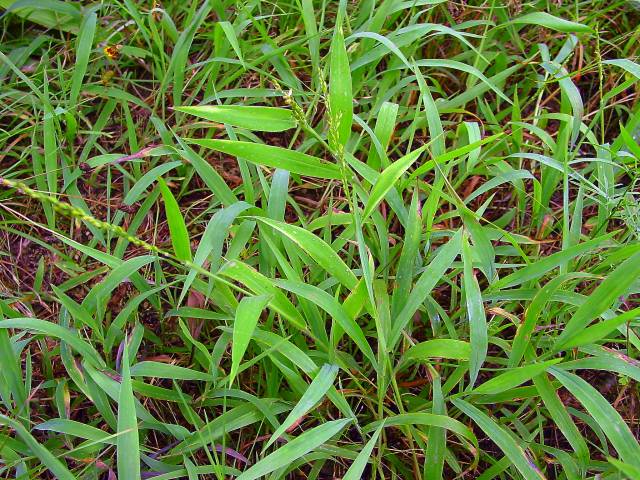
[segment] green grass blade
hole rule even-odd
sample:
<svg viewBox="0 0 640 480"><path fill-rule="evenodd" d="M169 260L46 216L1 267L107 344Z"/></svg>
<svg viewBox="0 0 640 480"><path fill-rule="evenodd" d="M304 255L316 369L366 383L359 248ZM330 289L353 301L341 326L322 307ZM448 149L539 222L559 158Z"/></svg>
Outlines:
<svg viewBox="0 0 640 480"><path fill-rule="evenodd" d="M599 316L609 308L613 302L626 293L640 275L640 253L637 253L623 262L600 283L596 289L589 295L585 303L581 305L569 321L556 341L556 349L561 349L564 343L587 327L591 321Z"/></svg>
<svg viewBox="0 0 640 480"><path fill-rule="evenodd" d="M545 478L535 464L530 460L525 452L518 444L509 433L508 433L487 415L474 406L461 399L452 400L454 405L477 424L485 433L503 452L526 480L540 480Z"/></svg>
<svg viewBox="0 0 640 480"><path fill-rule="evenodd" d="M287 417L273 434L265 446L265 448L269 447L293 425L297 421L313 408L322 398L333 384L338 372L338 366L325 364L316 375L314 379L296 405L291 411Z"/></svg>
<svg viewBox="0 0 640 480"><path fill-rule="evenodd" d="M232 360L231 371L229 375L229 384L232 384L237 374L239 367L250 341L261 314L272 298L268 296L256 296L254 297L244 297L239 303L236 312L233 328Z"/></svg>
<svg viewBox="0 0 640 480"><path fill-rule="evenodd" d="M177 258L184 261L191 261L192 257L189 235L184 219L177 201L163 180L159 178L158 183L164 202L165 211L170 232L174 252Z"/></svg>
<svg viewBox="0 0 640 480"><path fill-rule="evenodd" d="M412 361L426 360L430 358L442 358L462 360L469 360L471 353L471 345L467 342L459 340L447 339L435 339L419 343L411 347L403 356L403 360Z"/></svg>
<svg viewBox="0 0 640 480"><path fill-rule="evenodd" d="M549 367L562 361L562 359L554 359L545 362L523 366L501 373L478 386L471 391L476 394L497 394L514 388L530 380L534 377L548 370Z"/></svg>
<svg viewBox="0 0 640 480"><path fill-rule="evenodd" d="M332 275L346 287L350 289L354 289L358 282L356 276L348 267L336 252L325 241L303 228L263 217L252 217L256 220L269 226L284 235L308 254L325 270Z"/></svg>
<svg viewBox="0 0 640 480"><path fill-rule="evenodd" d="M471 349L469 361L470 375L470 386L474 385L481 367L486 358L488 349L488 328L480 288L473 270L473 265L471 249L466 236L463 241L462 252L464 267L463 283L464 287L468 319L470 327L470 345Z"/></svg>
<svg viewBox="0 0 640 480"><path fill-rule="evenodd" d="M550 368L550 373L559 380L570 393L582 404L586 411L595 421L603 431L624 462L640 469L640 445L627 425L616 410L596 389L583 379L575 375L557 368Z"/></svg>
<svg viewBox="0 0 640 480"><path fill-rule="evenodd" d="M118 435L116 445L117 462L118 472L118 478L124 480L140 480L140 444L138 430L137 418L129 364L128 348L124 348L123 353L121 379L118 397L118 416L117 423Z"/></svg>
<svg viewBox="0 0 640 480"><path fill-rule="evenodd" d="M523 24L534 25L538 25L561 32L568 33L578 32L583 33L590 33L593 31L589 26L554 16L546 12L539 11L541 12L532 12L518 17L510 21L509 24L519 25Z"/></svg>
<svg viewBox="0 0 640 480"><path fill-rule="evenodd" d="M557 390L549 379L545 372L533 378L533 382L545 405L550 414L552 420L558 427L576 453L579 460L586 465L589 459L589 450L586 442L567 411L566 407L562 402L558 395Z"/></svg>
<svg viewBox="0 0 640 480"><path fill-rule="evenodd" d="M461 251L462 243L462 230L460 230L442 247L441 247L435 257L422 273L418 281L411 292L404 306L392 326L392 331L388 345L391 349L400 338L401 333L432 289L439 281Z"/></svg>
<svg viewBox="0 0 640 480"><path fill-rule="evenodd" d="M341 178L340 170L336 165L323 162L318 158L296 151L268 145L240 141L205 139L191 139L190 142L208 148L241 158L258 165L286 170L296 174L325 179L337 179Z"/></svg>
<svg viewBox="0 0 640 480"><path fill-rule="evenodd" d="M244 211L252 207L244 202L237 202L230 206L222 209L214 214L207 225L196 250L193 262L197 267L203 267L205 261L209 260L212 270L216 271L221 259L224 241L228 234L228 230L233 221ZM186 277L178 304L182 303L197 275L197 271L193 268Z"/></svg>
<svg viewBox="0 0 640 480"><path fill-rule="evenodd" d="M169 379L197 381L212 381L211 375L193 369L165 363L152 361L144 361L134 364L130 369L130 373L131 377L141 376L145 377Z"/></svg>
<svg viewBox="0 0 640 480"><path fill-rule="evenodd" d="M76 332L54 323L42 320L31 318L13 318L6 320L0 320L0 329L9 329L7 328L30 330L50 337L57 338L66 343L79 353L84 359L90 361L98 367L105 368L105 362L91 344L81 339Z"/></svg>
<svg viewBox="0 0 640 480"><path fill-rule="evenodd" d="M384 427L384 422L382 422L376 429L364 448L359 452L357 457L351 465L341 480L359 480L361 479L374 447L378 441L381 432Z"/></svg>
<svg viewBox="0 0 640 480"><path fill-rule="evenodd" d="M562 264L578 256L603 247L606 240L612 236L608 234L588 241L542 258L537 261L523 267L497 281L490 286L491 291L519 285L528 281L540 278L546 273L558 267Z"/></svg>
<svg viewBox="0 0 640 480"><path fill-rule="evenodd" d="M363 222L374 211L383 199L390 189L394 187L397 182L406 171L420 156L428 146L425 145L404 156L387 167L380 175L373 186L363 213Z"/></svg>
<svg viewBox="0 0 640 480"><path fill-rule="evenodd" d="M175 110L208 120L256 131L273 132L279 132L294 128L296 124L291 111L283 108L260 106L213 105L204 105L200 106L188 106L176 107Z"/></svg>
<svg viewBox="0 0 640 480"><path fill-rule="evenodd" d="M49 451L49 449L39 443L22 424L0 413L0 424L10 428L14 430L18 436L26 445L34 456L39 459L42 463L57 479L66 480L76 480L76 478L60 460Z"/></svg>
<svg viewBox="0 0 640 480"><path fill-rule="evenodd" d="M71 108L74 108L77 102L84 77L86 73L92 46L96 30L97 16L94 11L83 17L76 43L76 62L72 78L69 96L69 104Z"/></svg>
<svg viewBox="0 0 640 480"><path fill-rule="evenodd" d="M350 137L353 115L353 99L351 73L342 28L342 15L338 15L339 19L335 26L329 56L330 56L329 85L329 103L331 128L335 128L337 135L336 141L344 147Z"/></svg>
<svg viewBox="0 0 640 480"><path fill-rule="evenodd" d="M351 419L343 419L328 422L305 432L301 435L292 440L251 467L240 475L236 480L255 480L293 462L316 449L340 432L347 424L351 422Z"/></svg>

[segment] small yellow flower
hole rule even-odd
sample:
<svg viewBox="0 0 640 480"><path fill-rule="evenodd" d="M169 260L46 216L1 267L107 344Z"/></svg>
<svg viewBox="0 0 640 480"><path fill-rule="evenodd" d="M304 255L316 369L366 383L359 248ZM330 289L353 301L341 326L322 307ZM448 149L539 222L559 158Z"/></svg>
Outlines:
<svg viewBox="0 0 640 480"><path fill-rule="evenodd" d="M105 46L103 50L105 54L108 58L112 60L116 60L119 56L120 54L120 50L122 47L122 45L112 45L108 46Z"/></svg>

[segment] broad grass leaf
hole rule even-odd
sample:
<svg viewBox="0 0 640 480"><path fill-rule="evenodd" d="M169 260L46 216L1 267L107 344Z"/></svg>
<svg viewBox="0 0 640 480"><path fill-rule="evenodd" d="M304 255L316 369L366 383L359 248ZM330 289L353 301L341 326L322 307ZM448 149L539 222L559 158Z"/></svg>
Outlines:
<svg viewBox="0 0 640 480"><path fill-rule="evenodd" d="M338 142L343 146L345 145L350 136L353 116L353 98L351 73L342 28L342 15L339 15L340 20L336 23L331 44L329 56L329 96L328 100L330 109L331 119L330 117L331 128L335 128L337 132Z"/></svg>
<svg viewBox="0 0 640 480"><path fill-rule="evenodd" d="M364 334L359 324L351 317L346 312L340 303L332 296L323 290L315 286L287 280L278 280L275 284L285 289L314 303L327 312L332 318L353 341L360 349L369 360L374 367L377 367L377 361L375 355Z"/></svg>
<svg viewBox="0 0 640 480"><path fill-rule="evenodd" d="M486 414L471 404L459 398L452 400L452 403L482 429L485 433L503 452L526 480L540 480L545 478L541 472L511 435L507 432Z"/></svg>
<svg viewBox="0 0 640 480"><path fill-rule="evenodd" d="M263 295L261 296L245 296L239 303L237 307L233 327L232 359L231 370L229 377L229 384L231 385L237 374L242 359L252 337L255 328L262 312L271 300L270 296Z"/></svg>
<svg viewBox="0 0 640 480"><path fill-rule="evenodd" d="M267 295L272 297L269 306L293 324L298 329L304 330L307 325L305 320L288 298L280 291L271 279L261 274L255 269L240 261L227 262L217 273L222 276L230 278L243 284L257 295Z"/></svg>
<svg viewBox="0 0 640 480"><path fill-rule="evenodd" d="M75 320L88 327L100 337L102 337L102 327L91 314L88 310L81 305L77 303L56 286L51 284L52 289L55 294L56 298L60 303L71 315Z"/></svg>
<svg viewBox="0 0 640 480"><path fill-rule="evenodd" d="M424 270L416 284L407 299L405 306L400 312L392 325L392 331L388 345L392 349L400 337L401 333L421 305L435 286L442 278L446 270L450 268L453 262L460 252L462 245L462 230L458 230L449 241L439 249L431 262Z"/></svg>
<svg viewBox="0 0 640 480"><path fill-rule="evenodd" d="M263 421L265 417L261 411L252 403L244 402L237 406L229 409L201 427L186 438L178 445L170 451L171 455L179 455L203 449L224 435L254 424ZM266 403L270 410L271 414L277 415L289 409L280 402L275 402L272 400L265 400Z"/></svg>
<svg viewBox="0 0 640 480"><path fill-rule="evenodd" d="M410 360L416 361L425 360L431 358L442 358L468 361L471 354L471 347L469 343L464 341L451 339L434 339L419 343L411 347L403 356L403 360L409 361Z"/></svg>
<svg viewBox="0 0 640 480"><path fill-rule="evenodd" d="M138 274L138 270L147 265L157 258L148 254L143 256L133 257L114 266L112 271L100 282L91 289L82 302L82 306L88 313L94 313L101 302L110 296L115 288L127 279L133 279Z"/></svg>
<svg viewBox="0 0 640 480"><path fill-rule="evenodd" d="M399 105L396 103L384 102L381 106L377 116L374 134L382 151L378 152L377 146L372 145L369 149L368 155L366 163L377 172L381 166L387 167L389 165L382 160L386 158L386 151L388 147L396 125L396 120L398 115Z"/></svg>
<svg viewBox="0 0 640 480"><path fill-rule="evenodd" d="M275 431L265 446L265 449L271 445L293 425L316 405L328 391L333 384L338 372L338 367L334 365L325 364L316 375L311 384L283 422Z"/></svg>
<svg viewBox="0 0 640 480"><path fill-rule="evenodd" d="M149 186L158 180L164 174L184 164L180 161L171 161L173 162L163 163L151 169L138 179L125 196L123 203L126 205L133 205L146 190Z"/></svg>
<svg viewBox="0 0 640 480"><path fill-rule="evenodd" d="M613 332L621 326L634 320L640 318L640 307L628 311L616 316L616 317L599 322L582 330L563 343L562 348L565 349L575 348L580 346L594 344Z"/></svg>
<svg viewBox="0 0 640 480"><path fill-rule="evenodd" d="M324 162L318 158L300 152L279 147L249 142L211 139L189 139L191 143L195 144L241 158L258 165L286 170L296 174L325 179L338 179L342 177L337 165Z"/></svg>
<svg viewBox="0 0 640 480"><path fill-rule="evenodd" d="M255 480L293 462L316 449L340 432L352 419L342 419L328 422L305 432L278 449L258 462L240 475L236 480Z"/></svg>
<svg viewBox="0 0 640 480"><path fill-rule="evenodd" d="M614 59L610 60L606 60L601 63L619 67L623 69L635 77L640 81L640 65L637 63L629 59Z"/></svg>
<svg viewBox="0 0 640 480"><path fill-rule="evenodd" d="M437 165L444 164L470 153L478 149L483 145L494 142L496 140L504 136L504 134L501 133L489 136L482 139L436 156L434 159L426 161L413 171L406 181L409 182L423 175L433 169ZM404 188L404 183L401 187Z"/></svg>
<svg viewBox="0 0 640 480"><path fill-rule="evenodd" d="M549 379L546 372L532 378L532 380L554 423L558 427L573 449L580 460L585 463L589 461L589 449L586 442L568 412L566 407L558 396L557 389Z"/></svg>
<svg viewBox="0 0 640 480"><path fill-rule="evenodd" d="M86 360L91 362L95 366L102 368L106 366L104 361L90 343L80 338L76 331L68 329L60 325L50 322L33 318L11 318L13 319L0 320L0 329L19 329L30 330L49 337L57 338L66 343L77 352Z"/></svg>
<svg viewBox="0 0 640 480"><path fill-rule="evenodd" d="M78 99L83 80L85 76L96 29L97 17L95 11L83 16L83 17L76 43L76 59L71 84L69 96L69 103L70 107L75 107Z"/></svg>
<svg viewBox="0 0 640 480"><path fill-rule="evenodd" d="M558 365L557 368L568 371L577 370L595 370L613 373L628 377L636 381L640 382L640 366L635 359L631 358L621 351L604 347L592 345L583 347L580 350L586 354L594 355L564 362Z"/></svg>
<svg viewBox="0 0 640 480"><path fill-rule="evenodd" d="M415 65L419 67L438 68L447 68L461 71L476 77L490 89L494 92L501 98L510 104L512 103L511 99L499 88L497 84L493 82L482 74L478 69L465 63L449 59L427 59L415 61Z"/></svg>
<svg viewBox="0 0 640 480"><path fill-rule="evenodd" d="M640 444L618 412L596 389L587 382L576 375L554 367L548 371L559 380L562 384L582 405L586 411L595 421L603 431L624 462L640 469Z"/></svg>
<svg viewBox="0 0 640 480"><path fill-rule="evenodd" d="M56 432L91 441L100 444L106 444L115 445L117 436L85 423L63 418L54 418L34 426L34 430Z"/></svg>
<svg viewBox="0 0 640 480"><path fill-rule="evenodd" d="M326 271L346 287L351 290L355 288L358 282L357 278L331 246L319 237L303 228L267 218L257 216L252 218L269 226L280 233L286 236L309 255Z"/></svg>
<svg viewBox="0 0 640 480"><path fill-rule="evenodd" d="M554 293L559 289L563 282L580 276L580 274L568 274L553 278L542 287L535 296L525 311L523 320L517 327L516 334L513 340L509 360L508 367L513 368L519 364L531 342L533 334L538 323L540 315L544 312L545 307L552 298Z"/></svg>
<svg viewBox="0 0 640 480"><path fill-rule="evenodd" d="M392 317L395 317L403 307L406 300L410 292L415 272L416 260L419 254L420 243L423 227L419 196L419 188L414 189L404 236L404 242L397 268L395 280L395 287L392 294L391 311Z"/></svg>
<svg viewBox="0 0 640 480"><path fill-rule="evenodd" d="M178 139L183 149L177 152L188 161L205 183L209 190L214 194L215 198L225 206L229 206L237 202L238 200L232 190L218 172L204 159L189 147L181 138Z"/></svg>
<svg viewBox="0 0 640 480"><path fill-rule="evenodd" d="M314 74L313 78L316 82L316 76L320 74L320 39L318 33L318 29L315 16L313 1L311 0L301 0L300 7L302 18L305 28L305 32L307 37L312 66Z"/></svg>
<svg viewBox="0 0 640 480"><path fill-rule="evenodd" d="M584 330L592 320L596 318L606 311L621 296L627 293L632 284L634 284L640 276L640 251L622 263L601 282L598 286L587 298L570 319L556 341L556 349L561 349L564 343Z"/></svg>
<svg viewBox="0 0 640 480"><path fill-rule="evenodd" d="M425 453L425 465L429 466L425 472L425 480L442 480L443 470L446 453L446 429L438 426L430 426L428 430L428 438L427 449ZM442 392L441 379L440 375L434 368L428 365L429 373L432 379L432 413L434 414L446 416L446 409L444 397ZM478 458L478 453L473 457Z"/></svg>
<svg viewBox="0 0 640 480"><path fill-rule="evenodd" d="M34 456L58 479L63 480L76 480L76 476L71 473L63 462L59 459L44 446L38 442L24 426L19 422L0 413L0 424L10 428L15 431L16 434L29 449Z"/></svg>
<svg viewBox="0 0 640 480"><path fill-rule="evenodd" d="M640 467L639 467L622 462L616 459L611 457L607 457L607 460L629 479L633 479L640 478Z"/></svg>
<svg viewBox="0 0 640 480"><path fill-rule="evenodd" d="M383 420L374 422L363 428L363 432L368 432L373 430L378 427L381 423L384 423L385 428L397 426L413 426L418 425L439 427L450 431L470 441L476 448L478 445L478 441L472 430L461 422L449 416L429 413L421 413L408 413L387 417Z"/></svg>
<svg viewBox="0 0 640 480"><path fill-rule="evenodd" d="M118 418L117 422L118 434L116 445L116 449L118 473L119 480L140 480L140 441L138 433L138 428L136 410L129 365L128 348L123 348L123 354L121 379L118 397Z"/></svg>
<svg viewBox="0 0 640 480"><path fill-rule="evenodd" d="M390 189L394 188L395 184L406 171L420 156L428 146L425 145L404 156L391 164L379 175L371 191L363 213L363 222L369 216L380 203Z"/></svg>
<svg viewBox="0 0 640 480"><path fill-rule="evenodd" d="M192 257L190 243L189 234L178 203L172 193L167 186L163 179L159 179L158 183L164 202L165 211L170 232L174 252L176 257L183 261L191 261Z"/></svg>
<svg viewBox="0 0 640 480"><path fill-rule="evenodd" d="M186 27L180 34L173 48L172 54L168 66L163 74L160 88L159 95L164 95L167 87L171 79L173 80L173 105L180 105L185 90L184 85L185 75L189 68L188 64L191 47L197 32L200 27L206 19L212 8L212 4L204 2L195 14L188 16L189 22L184 26Z"/></svg>
<svg viewBox="0 0 640 480"><path fill-rule="evenodd" d="M376 429L371 437L362 450L358 454L357 458L353 462L341 480L361 480L363 473L382 430L384 427L384 420Z"/></svg>
<svg viewBox="0 0 640 480"><path fill-rule="evenodd" d="M82 17L81 10L79 6L59 0L0 0L0 7L7 8L7 11L14 13L20 17L50 29L57 29L74 34L78 32Z"/></svg>
<svg viewBox="0 0 640 480"><path fill-rule="evenodd" d="M481 367L486 358L488 349L488 329L482 296L473 268L471 248L466 237L463 240L462 252L463 260L463 270L464 274L462 280L464 288L467 313L470 329L470 345L471 349L469 361L470 377L470 386L474 385Z"/></svg>
<svg viewBox="0 0 640 480"><path fill-rule="evenodd" d="M509 24L519 25L520 24L537 25L564 33L572 33L576 32L581 33L590 33L593 31L589 26L557 17L546 12L540 11L536 11L518 17L510 21Z"/></svg>
<svg viewBox="0 0 640 480"><path fill-rule="evenodd" d="M244 202L238 202L220 210L213 215L207 225L198 245L193 262L197 267L202 267L208 258L213 268L213 271L217 270L221 258L224 241L228 234L228 229L237 216L252 206ZM192 268L185 279L179 303L183 300L196 277L198 271Z"/></svg>
<svg viewBox="0 0 640 480"><path fill-rule="evenodd" d="M202 105L200 106L190 106L176 107L174 110L212 121L222 123L255 131L274 132L281 132L295 127L296 123L290 110L282 108L262 106L211 105Z"/></svg>
<svg viewBox="0 0 640 480"><path fill-rule="evenodd" d="M240 45L236 33L232 24L228 21L221 21L217 23L223 31L229 43L232 47L238 58L244 66L244 59Z"/></svg>
<svg viewBox="0 0 640 480"><path fill-rule="evenodd" d="M0 381L4 382L4 387L8 389L19 412L26 403L28 395L23 377L21 355L13 349L15 344L10 340L8 329L0 328L0 358L2 358L2 368L0 371ZM10 405L8 398L6 398L4 404L8 406Z"/></svg>
<svg viewBox="0 0 640 480"><path fill-rule="evenodd" d="M214 379L209 374L189 368L179 366L155 361L145 361L134 364L130 369L130 374L132 377L139 376L155 378L209 382Z"/></svg>
<svg viewBox="0 0 640 480"><path fill-rule="evenodd" d="M491 285L489 289L493 291L504 288L516 286L531 280L538 279L548 272L558 267L562 264L578 256L586 253L606 246L606 242L613 234L607 234L542 258L525 266L502 278Z"/></svg>
<svg viewBox="0 0 640 480"><path fill-rule="evenodd" d="M534 377L546 371L551 366L559 363L563 359L555 359L547 361L515 368L499 374L483 383L472 390L473 394L497 394L514 388L530 380Z"/></svg>

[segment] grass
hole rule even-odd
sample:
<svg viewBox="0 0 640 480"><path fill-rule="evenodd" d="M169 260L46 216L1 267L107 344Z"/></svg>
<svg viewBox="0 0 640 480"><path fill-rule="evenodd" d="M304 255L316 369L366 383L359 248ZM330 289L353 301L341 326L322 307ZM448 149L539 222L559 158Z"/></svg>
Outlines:
<svg viewBox="0 0 640 480"><path fill-rule="evenodd" d="M225 478L384 479L640 479L640 241L639 181L640 137L640 13L635 1L448 2L437 0L143 2L132 0L85 2L2 0L0 53L0 475L4 478L117 479Z"/></svg>

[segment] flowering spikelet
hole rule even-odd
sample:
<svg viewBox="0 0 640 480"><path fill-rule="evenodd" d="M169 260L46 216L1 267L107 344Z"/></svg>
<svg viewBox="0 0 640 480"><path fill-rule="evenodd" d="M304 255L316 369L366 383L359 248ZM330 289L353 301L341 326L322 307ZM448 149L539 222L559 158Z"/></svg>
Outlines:
<svg viewBox="0 0 640 480"><path fill-rule="evenodd" d="M293 116L299 126L303 127L303 128L307 126L307 122L305 114L303 110L293 97L291 89L287 91L283 91L283 94L285 102L291 108Z"/></svg>
<svg viewBox="0 0 640 480"><path fill-rule="evenodd" d="M84 211L68 203L61 201L54 197L37 191L27 186L24 182L6 179L0 177L0 185L10 188L15 188L21 193L26 195L36 200L50 204L55 211L67 217L77 219L105 232L110 232L117 236L122 238L135 245L141 247L150 252L170 258L174 257L167 252L163 251L154 245L148 243L130 234L123 227L105 222L85 213Z"/></svg>

